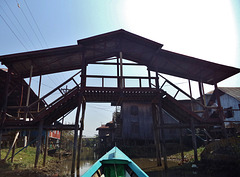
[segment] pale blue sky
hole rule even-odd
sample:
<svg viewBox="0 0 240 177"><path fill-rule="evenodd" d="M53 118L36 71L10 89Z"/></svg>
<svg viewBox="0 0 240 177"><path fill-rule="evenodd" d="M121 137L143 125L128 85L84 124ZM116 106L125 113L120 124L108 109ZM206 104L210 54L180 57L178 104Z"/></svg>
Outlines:
<svg viewBox="0 0 240 177"><path fill-rule="evenodd" d="M164 44L163 48L171 51L218 63L240 68L240 38L239 34L240 28L240 2L236 0L227 1L223 0L180 0L150 0L146 1L140 0L56 0L0 0L0 55L64 46L77 44L77 40L88 37L120 29L124 29L155 41ZM111 120L111 115L115 108L109 106L109 104L92 104L87 106L85 135L90 136L96 133L95 129L101 124ZM61 74L50 76L44 76L43 81L45 90L55 87L73 74ZM219 84L219 86L239 86L240 75L238 75L226 80ZM37 27L25 3L26 1L38 26ZM38 78L34 78L33 87L36 91ZM66 122L73 122L75 116L71 115ZM179 84L179 79L174 81ZM27 17L28 21L24 18Z"/></svg>

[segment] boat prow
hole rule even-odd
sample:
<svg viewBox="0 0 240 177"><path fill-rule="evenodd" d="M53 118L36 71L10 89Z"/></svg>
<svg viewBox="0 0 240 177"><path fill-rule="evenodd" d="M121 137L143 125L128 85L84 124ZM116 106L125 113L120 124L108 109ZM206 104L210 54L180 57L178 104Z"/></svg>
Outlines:
<svg viewBox="0 0 240 177"><path fill-rule="evenodd" d="M144 177L148 177L148 175L140 168L127 156L119 149L116 147L114 147L97 161L93 165L82 177L109 177L113 177L111 176L118 177Z"/></svg>

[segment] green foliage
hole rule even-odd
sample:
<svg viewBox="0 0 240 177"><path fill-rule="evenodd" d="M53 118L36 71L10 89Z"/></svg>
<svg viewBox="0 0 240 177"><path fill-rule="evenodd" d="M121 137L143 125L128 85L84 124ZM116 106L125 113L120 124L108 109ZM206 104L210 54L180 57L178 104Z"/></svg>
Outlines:
<svg viewBox="0 0 240 177"><path fill-rule="evenodd" d="M82 139L82 143L83 147L95 147L98 141L98 140L97 136L96 138L84 138Z"/></svg>

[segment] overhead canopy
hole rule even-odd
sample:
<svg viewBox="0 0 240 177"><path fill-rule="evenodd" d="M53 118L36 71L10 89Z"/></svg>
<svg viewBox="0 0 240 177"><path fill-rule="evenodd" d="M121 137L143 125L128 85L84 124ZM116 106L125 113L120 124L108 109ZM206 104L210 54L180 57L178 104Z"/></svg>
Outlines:
<svg viewBox="0 0 240 177"><path fill-rule="evenodd" d="M214 84L219 82L240 72L240 69L222 65L187 56L162 49L162 44L150 40L123 30L118 30L112 32L103 34L80 40L78 40L78 45L69 46L43 50L23 53L0 56L0 61L10 69L17 75L24 78L29 77L31 65L33 65L33 76L48 74L77 69L81 69L83 64L86 62L86 64L92 63L116 56L118 57L121 51L123 54L123 58L145 65L151 70L183 78L210 84Z"/></svg>

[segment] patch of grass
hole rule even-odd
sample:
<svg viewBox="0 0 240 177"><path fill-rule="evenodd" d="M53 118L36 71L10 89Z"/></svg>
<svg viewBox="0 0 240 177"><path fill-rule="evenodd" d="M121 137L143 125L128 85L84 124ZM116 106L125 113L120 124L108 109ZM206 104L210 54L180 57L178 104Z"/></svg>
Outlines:
<svg viewBox="0 0 240 177"><path fill-rule="evenodd" d="M194 162L194 150L189 150L191 151L185 151L184 154L184 160L185 164L187 162ZM178 153L168 156L168 159L176 161L180 163L181 161L182 163L181 153ZM197 149L198 159L199 160L201 160L201 154L205 148L206 147L200 147Z"/></svg>
<svg viewBox="0 0 240 177"><path fill-rule="evenodd" d="M28 148L23 150L14 157L13 163L11 163L11 159L8 158L10 158L12 154L10 152L7 159L5 163L5 165L2 165L1 164L0 169L7 169L11 170L16 169L23 169L30 168L34 167L35 160L36 148L32 147L28 147ZM56 158L55 157L47 156L46 159L46 164L51 162L52 161L56 160ZM39 167L42 167L43 159L43 154L44 153L40 154L38 164ZM2 149L1 151L2 159L4 159L8 151L8 149ZM20 148L16 148L15 151L15 153L22 149Z"/></svg>

